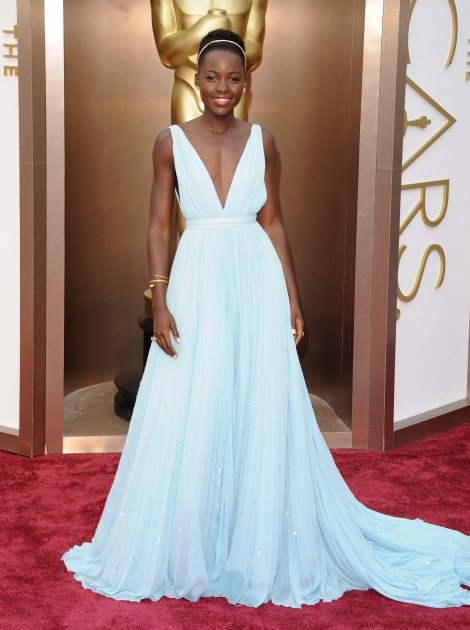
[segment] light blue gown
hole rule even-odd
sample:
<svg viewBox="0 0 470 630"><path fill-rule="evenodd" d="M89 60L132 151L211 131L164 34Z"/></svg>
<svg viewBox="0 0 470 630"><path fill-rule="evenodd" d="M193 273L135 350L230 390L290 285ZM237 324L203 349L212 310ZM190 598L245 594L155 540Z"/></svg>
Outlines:
<svg viewBox="0 0 470 630"><path fill-rule="evenodd" d="M192 600L217 595L231 602L256 607L268 601L291 608L339 598L346 590L371 588L392 599L436 608L470 605L470 594L460 584L470 585L470 536L417 519L399 518L371 510L357 500L344 481L319 430L303 376L291 328L289 300L282 266L271 240L255 217L266 201L265 166L261 127L253 124L223 208L206 167L179 125L170 126L180 203L186 222L171 269L166 302L176 321L182 342L173 342L179 357L171 358L155 342L151 346L124 448L109 495L92 540L72 547L61 556L67 568L84 587L117 600L157 600L163 596Z"/></svg>

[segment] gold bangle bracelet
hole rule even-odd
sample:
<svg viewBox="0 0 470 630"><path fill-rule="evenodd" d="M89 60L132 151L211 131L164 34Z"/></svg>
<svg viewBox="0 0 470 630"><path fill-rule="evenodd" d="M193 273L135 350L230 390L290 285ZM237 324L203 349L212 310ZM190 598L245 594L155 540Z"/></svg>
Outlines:
<svg viewBox="0 0 470 630"><path fill-rule="evenodd" d="M166 279L170 278L168 276L160 274L154 274L154 277L166 278Z"/></svg>
<svg viewBox="0 0 470 630"><path fill-rule="evenodd" d="M150 282L148 286L152 289L155 284L160 282L168 284L168 280L161 279L157 279Z"/></svg>

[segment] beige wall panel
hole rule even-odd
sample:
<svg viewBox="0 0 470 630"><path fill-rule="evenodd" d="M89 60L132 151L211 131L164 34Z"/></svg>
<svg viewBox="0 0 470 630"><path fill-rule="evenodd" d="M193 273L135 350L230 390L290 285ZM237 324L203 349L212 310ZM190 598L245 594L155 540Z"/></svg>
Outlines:
<svg viewBox="0 0 470 630"><path fill-rule="evenodd" d="M149 2L142 0L131 2L84 0L66 0L64 8L65 38L66 230L66 280L65 363L66 392L81 386L111 379L122 370L141 364L142 334L136 321L144 306L142 294L147 285L146 234L151 173L151 150L156 133L169 124L169 100L173 75L161 65L156 52L152 33Z"/></svg>
<svg viewBox="0 0 470 630"><path fill-rule="evenodd" d="M126 3L116 1L66 0L65 11L66 226L66 390L113 378L119 371L141 363L141 333L135 321L143 307L142 293L147 279L145 243L151 170L150 154L156 132L169 124L172 72L162 67L156 52L151 28L149 3L145 0ZM269 0L263 64L253 73L250 118L274 132L281 156L281 193L285 222L292 247L307 332L298 349L310 391L325 398L346 421L350 420L351 397L354 247L364 0L349 0L339 3L326 0Z"/></svg>

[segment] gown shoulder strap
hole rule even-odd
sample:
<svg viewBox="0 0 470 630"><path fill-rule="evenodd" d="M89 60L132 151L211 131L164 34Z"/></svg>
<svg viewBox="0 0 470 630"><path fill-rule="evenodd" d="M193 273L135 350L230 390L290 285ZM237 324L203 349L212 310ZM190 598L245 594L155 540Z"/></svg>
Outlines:
<svg viewBox="0 0 470 630"><path fill-rule="evenodd" d="M172 136L173 143L175 144L176 140L177 140L177 134L178 136L176 129L177 125L173 124L166 127L169 129Z"/></svg>
<svg viewBox="0 0 470 630"><path fill-rule="evenodd" d="M178 150L179 144L179 135L177 129L178 125L174 124L168 126L172 137L173 149L173 158L176 170L177 168L177 164L179 160L180 151Z"/></svg>
<svg viewBox="0 0 470 630"><path fill-rule="evenodd" d="M263 140L262 129L261 125L257 124L258 123L253 123L254 127L254 133L256 133L258 137L257 140L257 144L259 148L259 152L261 160L264 165L265 161L265 156Z"/></svg>
<svg viewBox="0 0 470 630"><path fill-rule="evenodd" d="M175 187L175 192L178 202L181 207L180 197L180 193L179 191L182 184L181 179L184 172L184 168L180 166L180 159L179 142L178 133L176 129L178 125L173 124L168 126L172 137L173 157L173 161L176 174L177 182L177 187Z"/></svg>

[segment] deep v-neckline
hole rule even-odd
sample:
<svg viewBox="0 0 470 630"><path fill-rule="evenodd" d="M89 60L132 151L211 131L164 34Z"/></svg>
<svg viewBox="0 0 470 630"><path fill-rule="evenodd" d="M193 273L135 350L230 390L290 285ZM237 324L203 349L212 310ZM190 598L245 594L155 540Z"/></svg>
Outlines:
<svg viewBox="0 0 470 630"><path fill-rule="evenodd" d="M181 131L184 138L198 159L211 185L214 194L222 213L227 207L233 186L236 177L249 145L253 132L254 124L251 124L249 135L234 171L226 197L223 206L213 180L205 163L179 124L175 126Z"/></svg>

